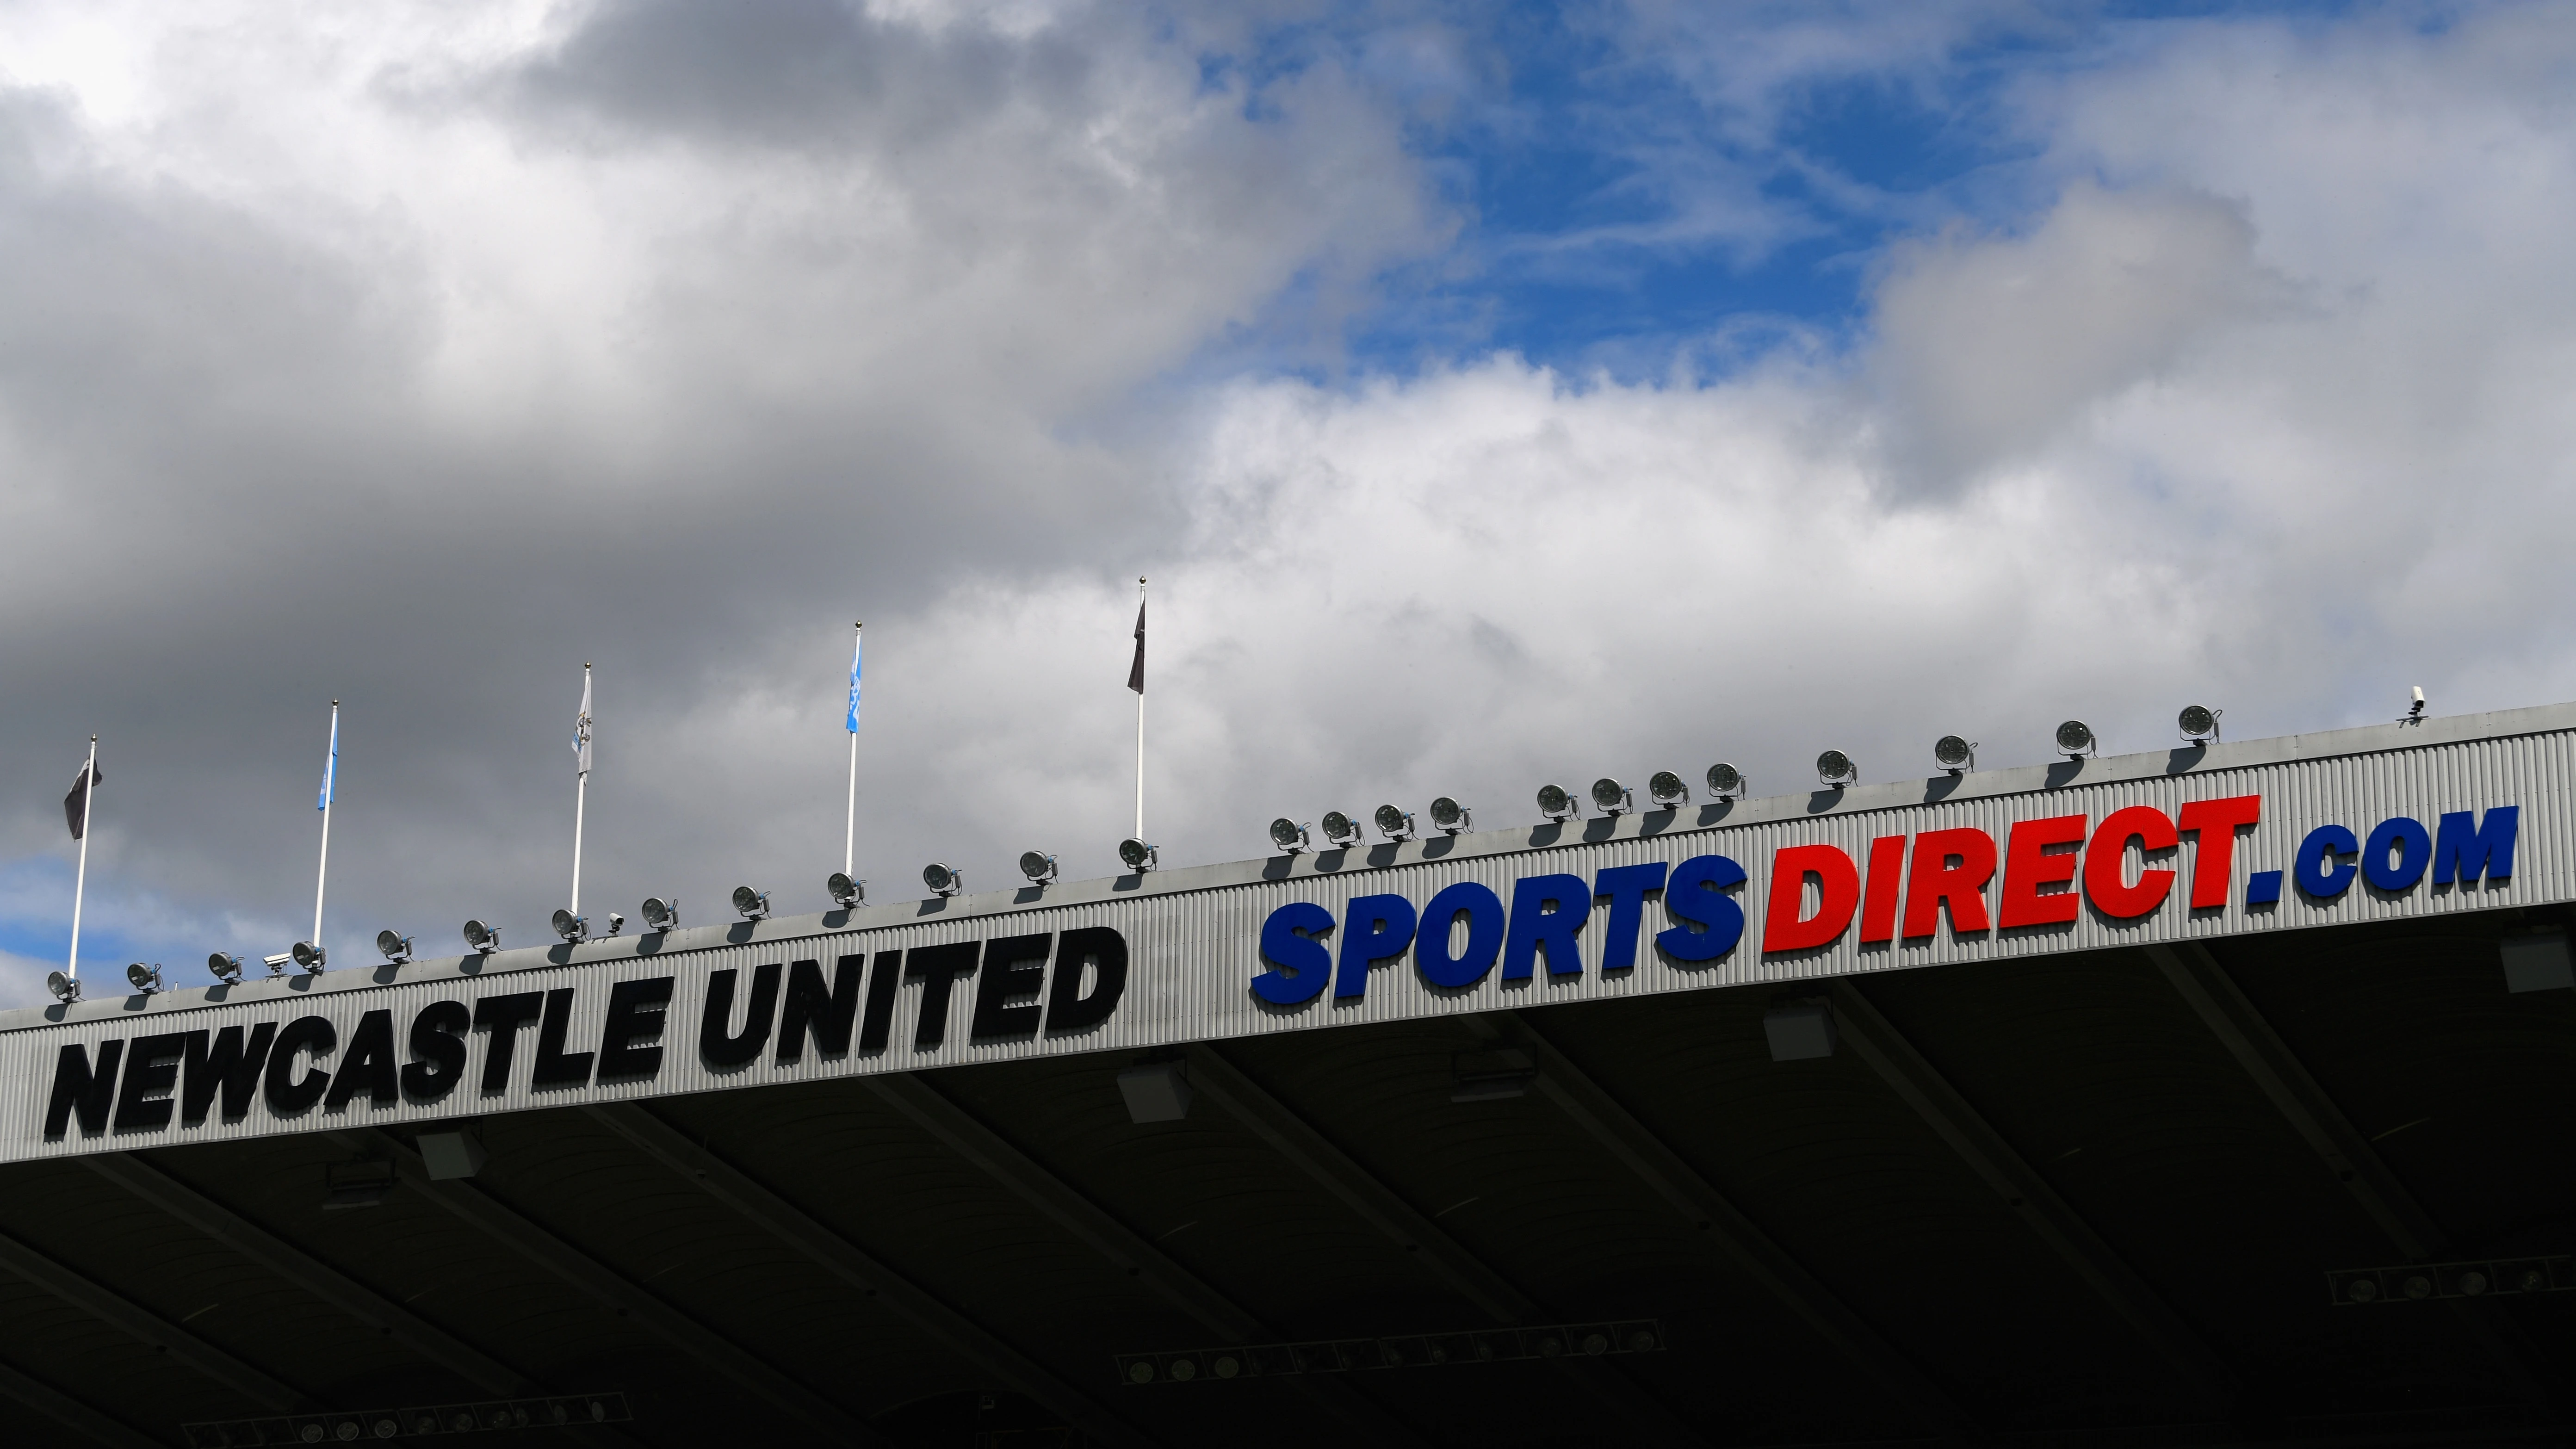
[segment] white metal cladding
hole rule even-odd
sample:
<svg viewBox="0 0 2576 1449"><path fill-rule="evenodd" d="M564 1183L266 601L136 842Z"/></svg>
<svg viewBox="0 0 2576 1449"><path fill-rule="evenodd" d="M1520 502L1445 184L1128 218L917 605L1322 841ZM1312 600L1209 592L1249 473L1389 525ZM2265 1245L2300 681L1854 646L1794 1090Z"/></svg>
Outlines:
<svg viewBox="0 0 2576 1449"><path fill-rule="evenodd" d="M0 1160L382 1124L1089 1051L1125 1051L1198 1040L2129 945L2576 900L2576 815L2566 798L2576 775L2576 705L1871 786L1226 865L585 943L77 1004L0 1015ZM520 1028L506 1090L478 1090L489 1037L473 1031L465 1082L436 1104L352 1102L280 1118L257 1100L243 1120L137 1131L42 1135L60 1048L76 1042L96 1064L102 1043L146 1036L320 1016L332 1023L343 1050L314 1063L331 1070L366 1012L389 1011L401 1060L414 1016L431 1003L573 988L569 1051L597 1051L614 982L671 976L659 1072L645 1080L544 1089L530 1086L539 1027ZM1933 937L1862 947L1853 927L1831 946L1781 959L1760 952L1773 853L1786 845L1833 844L1865 866L1873 838L1964 826L1986 831L2002 851L2014 821L2152 805L2171 815L2190 800L2259 794L2261 821L2236 839L2227 907L2198 913L2186 907L2194 843L2161 860L2182 872L2163 907L2130 922L2089 911L2067 926L1958 936L1945 918ZM1486 884L1508 905L1518 878L1724 854L1746 867L1744 939L1720 961L1692 967L1661 957L1650 938L1671 920L1650 901L1635 969L1606 978L1597 968L1608 907L1597 901L1582 936L1583 974L1504 983L1498 968L1474 986L1450 991L1425 984L1408 954L1373 968L1364 997L1276 1008L1253 997L1262 922L1281 904L1314 901L1340 918L1351 897L1391 892L1420 906L1459 880ZM1125 992L1108 1020L1085 1032L992 1043L970 1040L977 978L956 981L941 1045L924 1051L912 1045L925 987L901 985L885 1050L824 1058L809 1043L798 1063L778 1063L776 1035L750 1065L719 1071L698 1057L700 1020L713 974L737 971L732 1027L739 1027L757 965L816 959L829 979L838 960L934 945L1097 926L1119 931L1129 951ZM2358 882L2335 901L2312 901L2287 884L2276 907L2251 910L2244 899L2253 872L2289 869L2301 838L2318 825L2341 824L2363 837L2381 820L2405 814L2434 829L2443 813L2519 807L2514 875L2476 887L2380 893ZM1991 911L2002 886L2001 868L1983 892Z"/></svg>

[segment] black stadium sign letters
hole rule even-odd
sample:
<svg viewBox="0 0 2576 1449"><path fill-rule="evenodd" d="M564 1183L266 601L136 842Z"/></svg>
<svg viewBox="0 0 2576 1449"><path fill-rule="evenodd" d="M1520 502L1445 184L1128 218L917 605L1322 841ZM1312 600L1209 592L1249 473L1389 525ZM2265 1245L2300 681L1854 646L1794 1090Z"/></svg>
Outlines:
<svg viewBox="0 0 2576 1449"><path fill-rule="evenodd" d="M661 975L611 982L601 1003L583 1001L584 988L489 992L470 999L437 999L419 1008L399 1031L391 1008L369 1009L345 1025L318 1014L60 1046L42 1131L49 1141L69 1134L150 1133L244 1120L257 1106L281 1120L373 1104L426 1106L447 1100L472 1072L480 1096L505 1093L519 1080L538 1092L656 1082L663 1071L677 976ZM773 1069L817 1059L911 1057L936 1050L948 1039L963 981L973 980L963 1026L969 1042L1014 1041L1085 1033L1108 1019L1124 994L1128 945L1115 928L1084 928L839 956L828 972L817 958L718 969L704 976L695 1050L714 1087L748 1085L767 1078L757 1069L765 1053ZM911 1039L892 1046L897 1002L905 985L918 987ZM577 1034L576 1019L600 1007L596 1031Z"/></svg>

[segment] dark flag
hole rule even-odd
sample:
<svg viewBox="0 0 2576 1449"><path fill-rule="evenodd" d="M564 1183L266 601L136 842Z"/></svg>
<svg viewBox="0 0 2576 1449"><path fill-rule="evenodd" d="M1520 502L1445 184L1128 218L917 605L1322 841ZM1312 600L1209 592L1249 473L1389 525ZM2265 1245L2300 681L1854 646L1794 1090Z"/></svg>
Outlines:
<svg viewBox="0 0 2576 1449"><path fill-rule="evenodd" d="M92 764L85 766L83 774L75 777L75 783L63 801L67 823L73 838L78 839L83 836L88 806L88 795L91 787L103 781L103 774Z"/></svg>
<svg viewBox="0 0 2576 1449"><path fill-rule="evenodd" d="M1134 632L1135 650L1127 687L1140 695L1144 693L1145 645L1145 602L1140 598L1139 612Z"/></svg>

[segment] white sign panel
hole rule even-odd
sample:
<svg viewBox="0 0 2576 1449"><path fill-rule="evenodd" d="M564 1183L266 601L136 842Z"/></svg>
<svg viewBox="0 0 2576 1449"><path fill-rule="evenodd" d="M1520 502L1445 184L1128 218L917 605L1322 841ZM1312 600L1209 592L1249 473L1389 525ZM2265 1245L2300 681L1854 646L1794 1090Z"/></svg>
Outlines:
<svg viewBox="0 0 2576 1449"><path fill-rule="evenodd" d="M2567 791L2576 774L2576 706L1740 800L1692 801L1671 809L775 920L79 1003L0 1017L0 1160L392 1123L1384 1021L2576 900Z"/></svg>

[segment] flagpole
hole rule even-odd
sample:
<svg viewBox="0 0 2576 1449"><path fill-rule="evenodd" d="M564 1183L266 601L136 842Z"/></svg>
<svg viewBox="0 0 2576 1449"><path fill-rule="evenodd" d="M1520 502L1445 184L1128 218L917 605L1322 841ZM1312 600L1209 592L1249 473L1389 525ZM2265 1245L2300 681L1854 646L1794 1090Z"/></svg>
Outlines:
<svg viewBox="0 0 2576 1449"><path fill-rule="evenodd" d="M332 702L330 745L321 809L322 821L320 856L317 868L317 888L313 933L308 939L318 950L321 946L323 906L327 875L328 844L331 804L336 792L336 734L339 703L336 699Z"/></svg>
<svg viewBox="0 0 2576 1449"><path fill-rule="evenodd" d="M855 810L855 794L858 739L855 724L855 703L849 723L849 783L848 808L845 835L845 855L844 874L854 874ZM854 626L854 680L858 666L860 634L863 628L863 621L855 621Z"/></svg>
<svg viewBox="0 0 2576 1449"><path fill-rule="evenodd" d="M1145 837L1144 812L1145 784L1145 694L1141 686L1137 691L1137 763L1136 768L1135 839L1142 841ZM1140 629L1146 590L1146 579L1141 575L1139 581L1140 605Z"/></svg>
<svg viewBox="0 0 2576 1449"><path fill-rule="evenodd" d="M586 808L586 789L589 759L584 753L577 776L576 829L574 846L572 882L569 909L573 916L578 917L583 834ZM585 662L584 708L581 729L586 736L589 728L588 718L591 664Z"/></svg>
<svg viewBox="0 0 2576 1449"><path fill-rule="evenodd" d="M85 882L86 854L90 833L90 822L95 789L97 737L93 734L87 763L82 778L82 826L76 878L75 907L72 925L67 975L77 982L78 949Z"/></svg>

